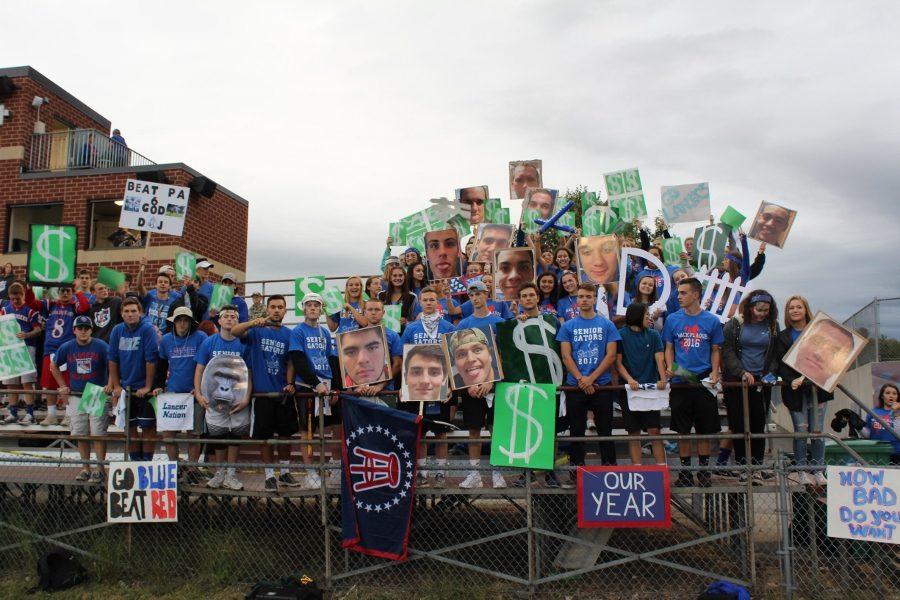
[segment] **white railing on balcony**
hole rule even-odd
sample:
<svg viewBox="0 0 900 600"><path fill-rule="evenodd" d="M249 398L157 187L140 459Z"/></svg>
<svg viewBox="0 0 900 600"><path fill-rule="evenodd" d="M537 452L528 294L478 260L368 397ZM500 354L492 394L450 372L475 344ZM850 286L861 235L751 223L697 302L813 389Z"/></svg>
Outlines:
<svg viewBox="0 0 900 600"><path fill-rule="evenodd" d="M74 129L33 135L29 157L28 170L33 172L80 169L91 169L135 166L156 165L153 161L106 136L102 133L91 129Z"/></svg>

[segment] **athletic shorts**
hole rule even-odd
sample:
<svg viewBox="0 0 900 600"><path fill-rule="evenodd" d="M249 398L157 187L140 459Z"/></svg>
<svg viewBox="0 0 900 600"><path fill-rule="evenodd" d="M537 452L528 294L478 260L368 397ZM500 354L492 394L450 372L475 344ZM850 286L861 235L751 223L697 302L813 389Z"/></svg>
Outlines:
<svg viewBox="0 0 900 600"><path fill-rule="evenodd" d="M447 402L424 402L423 417L433 421L450 422L450 409L452 401ZM411 402L400 402L399 409L406 412L418 414L419 410L420 402L409 401ZM434 431L434 428L426 422L423 422L422 431L423 436L430 431ZM445 434L445 431L440 432Z"/></svg>
<svg viewBox="0 0 900 600"><path fill-rule="evenodd" d="M47 390L56 390L58 385L51 372L50 365L51 359L50 355L45 355L42 360L40 379L40 388ZM69 383L69 374L67 370L61 373L67 386Z"/></svg>
<svg viewBox="0 0 900 600"><path fill-rule="evenodd" d="M130 412L129 417L129 424L133 427L135 426L143 428L155 426L156 418L155 412L149 394L142 398L132 394L129 408Z"/></svg>
<svg viewBox="0 0 900 600"><path fill-rule="evenodd" d="M250 422L245 424L245 425L235 428L222 427L213 425L206 423L207 433L207 437L211 439L236 440L249 437L251 426Z"/></svg>
<svg viewBox="0 0 900 600"><path fill-rule="evenodd" d="M254 439L260 439L264 440L274 438L276 433L279 437L291 437L300 430L297 407L301 400L290 397L283 397L279 398L253 398L252 403L250 427L250 436Z"/></svg>
<svg viewBox="0 0 900 600"><path fill-rule="evenodd" d="M193 428L190 432L191 434L199 436L205 434L206 424L206 410L195 398L194 402L193 423Z"/></svg>
<svg viewBox="0 0 900 600"><path fill-rule="evenodd" d="M670 393L671 427L678 433L683 435L690 434L693 427L697 434L713 434L721 432L721 426L719 420L717 398L704 388L688 388L684 389L672 389Z"/></svg>
<svg viewBox="0 0 900 600"><path fill-rule="evenodd" d="M37 380L37 372L33 373L14 377L0 381L3 385L8 385L13 386L18 384L35 383ZM35 348L32 346L26 346L32 361L32 364L35 364ZM64 372L64 376L67 376L67 372Z"/></svg>
<svg viewBox="0 0 900 600"><path fill-rule="evenodd" d="M461 390L454 393L454 397L458 397L458 401L463 412L463 424L466 429L480 429L485 426L490 426L493 422L493 406L488 408L486 398L474 398L470 396L467 390Z"/></svg>
<svg viewBox="0 0 900 600"><path fill-rule="evenodd" d="M98 436L103 435L107 432L110 421L111 403L107 402L104 408L103 414L99 417L80 412L76 409L81 398L77 396L69 396L65 414L70 418L70 434L74 436Z"/></svg>
<svg viewBox="0 0 900 600"><path fill-rule="evenodd" d="M311 421L312 431L317 431L320 423L320 418L315 411L315 403L313 398L296 398L299 417L299 431L306 432ZM337 400L334 404L330 404L330 409L331 415L324 415L324 427L339 425L342 423L341 401Z"/></svg>

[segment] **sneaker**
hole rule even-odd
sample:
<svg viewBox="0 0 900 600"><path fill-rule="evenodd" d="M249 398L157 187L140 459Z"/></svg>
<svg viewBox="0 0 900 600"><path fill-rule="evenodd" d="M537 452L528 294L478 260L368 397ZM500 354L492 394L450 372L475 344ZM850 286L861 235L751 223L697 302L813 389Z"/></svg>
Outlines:
<svg viewBox="0 0 900 600"><path fill-rule="evenodd" d="M66 428L70 427L70 418L67 414L66 416L64 416L60 424L61 426Z"/></svg>
<svg viewBox="0 0 900 600"><path fill-rule="evenodd" d="M341 486L341 470L333 470L329 472L327 479L327 487L338 488Z"/></svg>
<svg viewBox="0 0 900 600"><path fill-rule="evenodd" d="M547 488L560 488L560 483L554 471L549 471L545 476L545 484Z"/></svg>
<svg viewBox="0 0 900 600"><path fill-rule="evenodd" d="M243 485L234 475L226 475L222 483L222 487L226 488L226 489L238 491L243 489Z"/></svg>
<svg viewBox="0 0 900 600"><path fill-rule="evenodd" d="M282 473L278 478L277 483L283 485L287 487L297 487L301 484L294 478L290 472L286 473Z"/></svg>
<svg viewBox="0 0 900 600"><path fill-rule="evenodd" d="M41 426L55 426L59 424L58 418L51 416L46 416L40 423Z"/></svg>
<svg viewBox="0 0 900 600"><path fill-rule="evenodd" d="M793 471L788 474L787 479L791 482L795 484L802 485L807 485L807 480L805 472Z"/></svg>
<svg viewBox="0 0 900 600"><path fill-rule="evenodd" d="M19 422L19 418L11 413L10 413L3 419L1 423L5 425L13 424Z"/></svg>
<svg viewBox="0 0 900 600"><path fill-rule="evenodd" d="M514 487L519 488L525 488L527 484L526 483L526 475L523 471L516 479L513 484ZM532 474L531 478L531 482L534 483L536 482L536 477Z"/></svg>
<svg viewBox="0 0 900 600"><path fill-rule="evenodd" d="M207 487L217 489L221 487L223 483L225 478L225 474L224 469L216 472L214 476L206 483ZM267 482L268 485L268 479Z"/></svg>
<svg viewBox="0 0 900 600"><path fill-rule="evenodd" d="M827 479L823 471L818 471L812 476L816 486L823 487L827 485Z"/></svg>
<svg viewBox="0 0 900 600"><path fill-rule="evenodd" d="M416 487L420 489L424 488L428 488L430 485L427 474L428 473L424 471L420 470L417 472L416 483Z"/></svg>
<svg viewBox="0 0 900 600"><path fill-rule="evenodd" d="M19 425L27 426L35 424L35 419L33 415L27 413L18 420Z"/></svg>
<svg viewBox="0 0 900 600"><path fill-rule="evenodd" d="M278 489L277 479L273 476L265 479L264 486L264 491L270 493L275 493ZM218 472L215 477L206 484L211 487L213 482L220 476ZM222 479L219 484L220 486L224 481L224 475Z"/></svg>
<svg viewBox="0 0 900 600"><path fill-rule="evenodd" d="M92 472L88 480L90 484L103 485L105 477L103 472L99 470Z"/></svg>
<svg viewBox="0 0 900 600"><path fill-rule="evenodd" d="M596 427L594 421L589 419L587 422L587 430L593 433L596 433Z"/></svg>
<svg viewBox="0 0 900 600"><path fill-rule="evenodd" d="M91 472L87 469L83 469L75 476L75 481L84 482L90 480Z"/></svg>
<svg viewBox="0 0 900 600"><path fill-rule="evenodd" d="M502 474L498 471L492 471L492 487L495 489L503 489L507 488L507 484Z"/></svg>
<svg viewBox="0 0 900 600"><path fill-rule="evenodd" d="M687 470L680 470L678 474L674 487L693 487L694 483L693 476L692 472Z"/></svg>
<svg viewBox="0 0 900 600"><path fill-rule="evenodd" d="M466 478L459 484L459 488L466 489L479 488L483 487L482 479L479 473L475 471L470 471Z"/></svg>
<svg viewBox="0 0 900 600"><path fill-rule="evenodd" d="M304 483L301 489L311 490L320 489L322 485L322 481L320 475L316 472L307 472Z"/></svg>
<svg viewBox="0 0 900 600"><path fill-rule="evenodd" d="M198 473L195 469L191 468L187 468L185 471L185 476L184 480L185 484L195 486L200 484L200 477Z"/></svg>
<svg viewBox="0 0 900 600"><path fill-rule="evenodd" d="M697 471L697 482L699 487L711 487L711 471Z"/></svg>
<svg viewBox="0 0 900 600"><path fill-rule="evenodd" d="M433 488L438 489L444 489L446 485L445 476L444 472L439 472L435 474L434 479Z"/></svg>

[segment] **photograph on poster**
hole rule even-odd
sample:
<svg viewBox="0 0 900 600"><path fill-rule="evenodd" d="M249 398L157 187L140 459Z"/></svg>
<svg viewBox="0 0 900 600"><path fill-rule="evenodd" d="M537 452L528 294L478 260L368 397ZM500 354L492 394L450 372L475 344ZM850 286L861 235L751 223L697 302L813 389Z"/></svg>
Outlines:
<svg viewBox="0 0 900 600"><path fill-rule="evenodd" d="M444 334L441 344L446 358L451 367L450 376L452 390L457 390L481 384L498 381L503 377L493 334L490 327L475 327Z"/></svg>
<svg viewBox="0 0 900 600"><path fill-rule="evenodd" d="M580 237L576 242L576 255L577 265L580 281L589 283L602 284L614 281L618 278L619 256L619 241L615 235Z"/></svg>
<svg viewBox="0 0 900 600"><path fill-rule="evenodd" d="M759 207L748 234L750 238L779 248L783 248L797 214L797 210L793 210L768 202L763 201Z"/></svg>
<svg viewBox="0 0 900 600"><path fill-rule="evenodd" d="M345 388L350 388L377 383L390 379L391 370L390 357L383 324L339 333L337 337L338 354L342 379Z"/></svg>
<svg viewBox="0 0 900 600"><path fill-rule="evenodd" d="M810 381L827 392L833 392L841 378L868 342L866 338L855 331L848 329L820 310L806 327L784 357L784 363L803 375Z"/></svg>
<svg viewBox="0 0 900 600"><path fill-rule="evenodd" d="M506 301L516 300L520 289L523 284L536 281L536 264L534 252L529 248L514 248L496 251L493 256L494 291L493 300Z"/></svg>
<svg viewBox="0 0 900 600"><path fill-rule="evenodd" d="M449 368L447 359L440 345L436 344L405 344L403 350L402 378L400 401L421 402L446 401L449 395Z"/></svg>
<svg viewBox="0 0 900 600"><path fill-rule="evenodd" d="M531 187L540 187L543 185L542 172L542 161L538 159L533 160L510 161L509 166L509 177L510 199L524 199L526 188Z"/></svg>

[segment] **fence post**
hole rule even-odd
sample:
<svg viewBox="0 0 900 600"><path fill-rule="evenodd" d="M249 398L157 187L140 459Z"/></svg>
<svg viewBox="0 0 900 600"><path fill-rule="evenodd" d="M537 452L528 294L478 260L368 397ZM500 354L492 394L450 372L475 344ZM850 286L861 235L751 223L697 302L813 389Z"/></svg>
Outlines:
<svg viewBox="0 0 900 600"><path fill-rule="evenodd" d="M786 468L783 455L780 450L777 455L776 464L777 489L776 496L777 503L776 510L780 526L780 546L778 552L781 559L782 580L785 591L785 597L789 600L793 598L795 589L792 554L794 549L792 541L789 521L790 517L789 503L790 495L786 482ZM815 530L810 534L815 537Z"/></svg>
<svg viewBox="0 0 900 600"><path fill-rule="evenodd" d="M756 583L756 572L754 538L754 531L755 517L753 483L752 460L748 460L748 456L752 456L749 417L749 390L746 380L742 380L741 385L744 433L744 465L739 465L747 476L746 481L746 496L745 507L747 535L746 545L747 549L747 558L749 563L751 584L755 587Z"/></svg>
<svg viewBox="0 0 900 600"><path fill-rule="evenodd" d="M320 467L320 476L321 484L320 497L321 517L323 526L324 542L325 564L325 579L326 589L332 589L331 576L330 535L328 519L327 470L325 467L325 457L326 449L324 415L325 403L330 401L330 396L322 396L324 397L314 399L314 408L318 402L322 402L319 412L319 434L321 438L320 455L319 461Z"/></svg>
<svg viewBox="0 0 900 600"><path fill-rule="evenodd" d="M533 513L532 478L533 471L528 467L525 472L526 494L526 513L528 568L528 586L529 598L534 594L535 566L535 543Z"/></svg>

